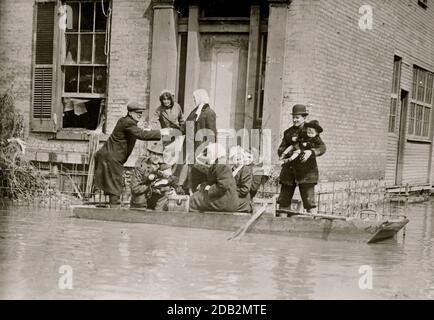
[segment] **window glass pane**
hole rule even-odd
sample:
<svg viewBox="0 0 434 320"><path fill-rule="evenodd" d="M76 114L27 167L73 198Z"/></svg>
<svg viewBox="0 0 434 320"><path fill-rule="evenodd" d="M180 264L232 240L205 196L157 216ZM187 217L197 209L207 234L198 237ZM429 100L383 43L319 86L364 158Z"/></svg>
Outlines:
<svg viewBox="0 0 434 320"><path fill-rule="evenodd" d="M81 42L81 46L80 63L92 63L92 47L93 35L80 35Z"/></svg>
<svg viewBox="0 0 434 320"><path fill-rule="evenodd" d="M96 34L95 37L95 58L94 63L97 64L106 64L106 56L104 51L105 49L105 34Z"/></svg>
<svg viewBox="0 0 434 320"><path fill-rule="evenodd" d="M106 68L104 67L95 67L94 82L94 89L93 93L105 93L106 91Z"/></svg>
<svg viewBox="0 0 434 320"><path fill-rule="evenodd" d="M422 122L423 106L419 105L417 105L416 108L416 120L415 131L415 135L421 136L422 134Z"/></svg>
<svg viewBox="0 0 434 320"><path fill-rule="evenodd" d="M428 137L429 135L429 128L430 110L432 110L428 107L426 107L424 108L423 131L423 136Z"/></svg>
<svg viewBox="0 0 434 320"><path fill-rule="evenodd" d="M77 92L78 67L65 67L65 77L64 92Z"/></svg>
<svg viewBox="0 0 434 320"><path fill-rule="evenodd" d="M414 130L415 112L415 103L411 103L410 106L410 115L409 120L408 133L410 134L414 134Z"/></svg>
<svg viewBox="0 0 434 320"><path fill-rule="evenodd" d="M395 56L394 62L393 77L392 93L397 93L399 89L400 75L401 58Z"/></svg>
<svg viewBox="0 0 434 320"><path fill-rule="evenodd" d="M81 5L81 18L80 31L93 31L93 27L94 9L94 3L92 2L82 2Z"/></svg>
<svg viewBox="0 0 434 320"><path fill-rule="evenodd" d="M420 101L424 101L425 88L426 72L421 70L419 70L418 75L418 89L417 100Z"/></svg>
<svg viewBox="0 0 434 320"><path fill-rule="evenodd" d="M425 100L426 103L431 104L432 100L433 81L433 74L431 73L429 73L427 79L426 95Z"/></svg>
<svg viewBox="0 0 434 320"><path fill-rule="evenodd" d="M104 2L104 11L103 13L101 1L98 1L96 4L96 9L95 26L95 30L98 31L105 31L106 29L106 17L104 14L104 12L107 16L108 12L108 2Z"/></svg>
<svg viewBox="0 0 434 320"><path fill-rule="evenodd" d="M414 68L413 74L412 97L414 99L416 99L417 93L417 79L418 69L416 68Z"/></svg>
<svg viewBox="0 0 434 320"><path fill-rule="evenodd" d="M79 92L84 93L91 93L92 91L92 72L93 68L91 67L80 67L80 77L79 88Z"/></svg>
<svg viewBox="0 0 434 320"><path fill-rule="evenodd" d="M65 51L66 55L65 60L65 64L76 64L77 62L78 41L78 35L76 34L65 34L66 49Z"/></svg>
<svg viewBox="0 0 434 320"><path fill-rule="evenodd" d="M391 99L389 118L389 132L394 132L395 130L396 122L395 124L396 114L396 107L397 99Z"/></svg>
<svg viewBox="0 0 434 320"><path fill-rule="evenodd" d="M66 3L66 18L67 16L66 25L66 32L71 31L76 32L78 31L79 11L79 4L77 3Z"/></svg>

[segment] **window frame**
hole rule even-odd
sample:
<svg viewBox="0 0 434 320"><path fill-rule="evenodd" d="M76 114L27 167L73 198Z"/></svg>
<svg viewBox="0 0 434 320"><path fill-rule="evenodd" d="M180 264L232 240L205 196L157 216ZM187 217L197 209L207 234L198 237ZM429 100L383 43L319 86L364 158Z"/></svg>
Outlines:
<svg viewBox="0 0 434 320"><path fill-rule="evenodd" d="M428 70L415 65L414 64L413 69L412 90L410 98L407 131L407 140L421 142L432 142L432 136L431 132L433 128L432 120L433 116L433 107L432 109L434 86L434 74ZM422 73L424 82L421 86L419 81L420 77ZM419 95L421 90L423 90L423 96ZM428 111L428 116L425 115ZM424 127L426 123L428 126Z"/></svg>
<svg viewBox="0 0 434 320"><path fill-rule="evenodd" d="M93 63L95 59L95 51L96 35L105 35L107 38L107 30L103 31L96 31L96 5L100 4L100 0L89 0L85 1L69 0L63 4L67 5L71 3L78 3L79 5L78 11L79 11L78 27L77 31L68 31L66 30L61 32L59 40L62 46L61 50L59 52L60 69L62 74L61 83L61 98L67 97L70 98L82 98L87 99L98 98L107 99L107 86L104 93L89 93L79 92L80 74L80 69L88 67L93 69L92 72L92 91L94 91L95 86L94 82L95 72L95 68L100 67L105 67L106 71L106 83L108 78L108 64L106 58L106 63L102 64L98 63ZM92 31L81 31L81 7L83 3L94 3L93 14L93 26ZM65 59L66 51L66 36L67 34L77 35L77 63L66 63ZM80 42L81 35L92 35L92 59L91 63L81 63L81 40ZM65 92L65 67L78 67L77 75L77 92ZM109 6L111 1L107 1Z"/></svg>
<svg viewBox="0 0 434 320"><path fill-rule="evenodd" d="M93 27L91 31L80 32L81 25L80 18L78 22L78 27L76 31L61 30L55 26L59 30L57 38L58 47L54 54L57 61L57 71L56 75L57 83L54 89L56 92L56 102L53 107L54 111L57 115L57 122L56 139L65 140L88 140L88 137L83 138L83 132L88 131L89 129L77 127L73 127L63 128L63 118L64 106L62 100L65 98L100 99L104 101L105 110L101 111L105 114L107 106L109 75L109 67L110 48L109 46L105 64L86 63L86 64L79 63L80 56L79 41L79 34L85 34L92 35L92 62L94 62L95 56L95 35L100 34L104 34L110 38L111 29L106 27L105 31L95 30L97 5L101 4L101 0L68 0L56 6L59 11L62 5L67 5L71 3L79 3L79 12L82 3L94 3L94 8ZM88 67L94 68L99 67L105 67L106 73L106 84L105 93L79 93L79 78L77 84L77 92L65 92L65 66ZM77 34L77 63L66 63L66 34ZM112 7L112 0L104 0L108 5L110 12ZM92 70L92 92L94 89L94 80L95 70ZM103 126L103 132L105 132L105 123ZM111 19L111 14L106 18ZM67 136L62 132L68 132ZM107 24L111 26L111 21ZM79 75L79 71L76 73Z"/></svg>
<svg viewBox="0 0 434 320"><path fill-rule="evenodd" d="M391 97L389 107L388 134L395 136L399 134L398 126L399 122L400 108L400 99L399 95L400 91L401 83L402 58L396 55L394 57L393 67L392 80ZM395 101L395 104L392 103Z"/></svg>

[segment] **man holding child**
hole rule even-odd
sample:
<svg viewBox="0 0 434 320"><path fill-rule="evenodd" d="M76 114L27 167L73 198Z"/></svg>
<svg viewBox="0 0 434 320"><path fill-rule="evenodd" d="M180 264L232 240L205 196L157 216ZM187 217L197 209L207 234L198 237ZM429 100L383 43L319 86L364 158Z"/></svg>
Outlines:
<svg viewBox="0 0 434 320"><path fill-rule="evenodd" d="M285 131L282 141L278 149L278 154L283 163L280 175L281 192L278 201L281 209L289 209L295 189L298 185L304 208L310 214L315 207L316 209L314 190L315 186L318 182L318 169L316 157L320 156L326 152L326 146L318 135L323 131L316 119L309 122L306 121L308 113L305 105L295 104L292 111L293 125Z"/></svg>

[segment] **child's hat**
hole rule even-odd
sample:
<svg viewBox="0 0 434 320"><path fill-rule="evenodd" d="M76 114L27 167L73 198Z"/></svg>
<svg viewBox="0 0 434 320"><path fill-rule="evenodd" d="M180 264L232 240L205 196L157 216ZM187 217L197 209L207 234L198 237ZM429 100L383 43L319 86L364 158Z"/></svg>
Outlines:
<svg viewBox="0 0 434 320"><path fill-rule="evenodd" d="M321 133L323 130L324 129L320 126L318 121L316 120L312 120L309 122L307 122L303 125L306 127L314 128L318 133Z"/></svg>

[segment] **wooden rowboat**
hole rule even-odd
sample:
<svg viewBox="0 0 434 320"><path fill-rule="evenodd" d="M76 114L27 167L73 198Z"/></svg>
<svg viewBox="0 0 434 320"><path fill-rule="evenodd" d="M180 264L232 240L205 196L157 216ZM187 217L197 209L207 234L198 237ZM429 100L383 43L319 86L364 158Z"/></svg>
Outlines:
<svg viewBox="0 0 434 320"><path fill-rule="evenodd" d="M268 214L260 217L251 227L249 232L288 236L316 238L327 240L340 240L373 243L393 237L410 221L404 217L392 220L364 220L356 218L340 219L322 218L302 215L296 215L289 217L276 217ZM94 206L75 206L72 213L76 218L123 222L153 224L181 227L235 231L245 224L252 217L247 214L211 212L182 212L154 211L139 209L132 209L98 208Z"/></svg>

